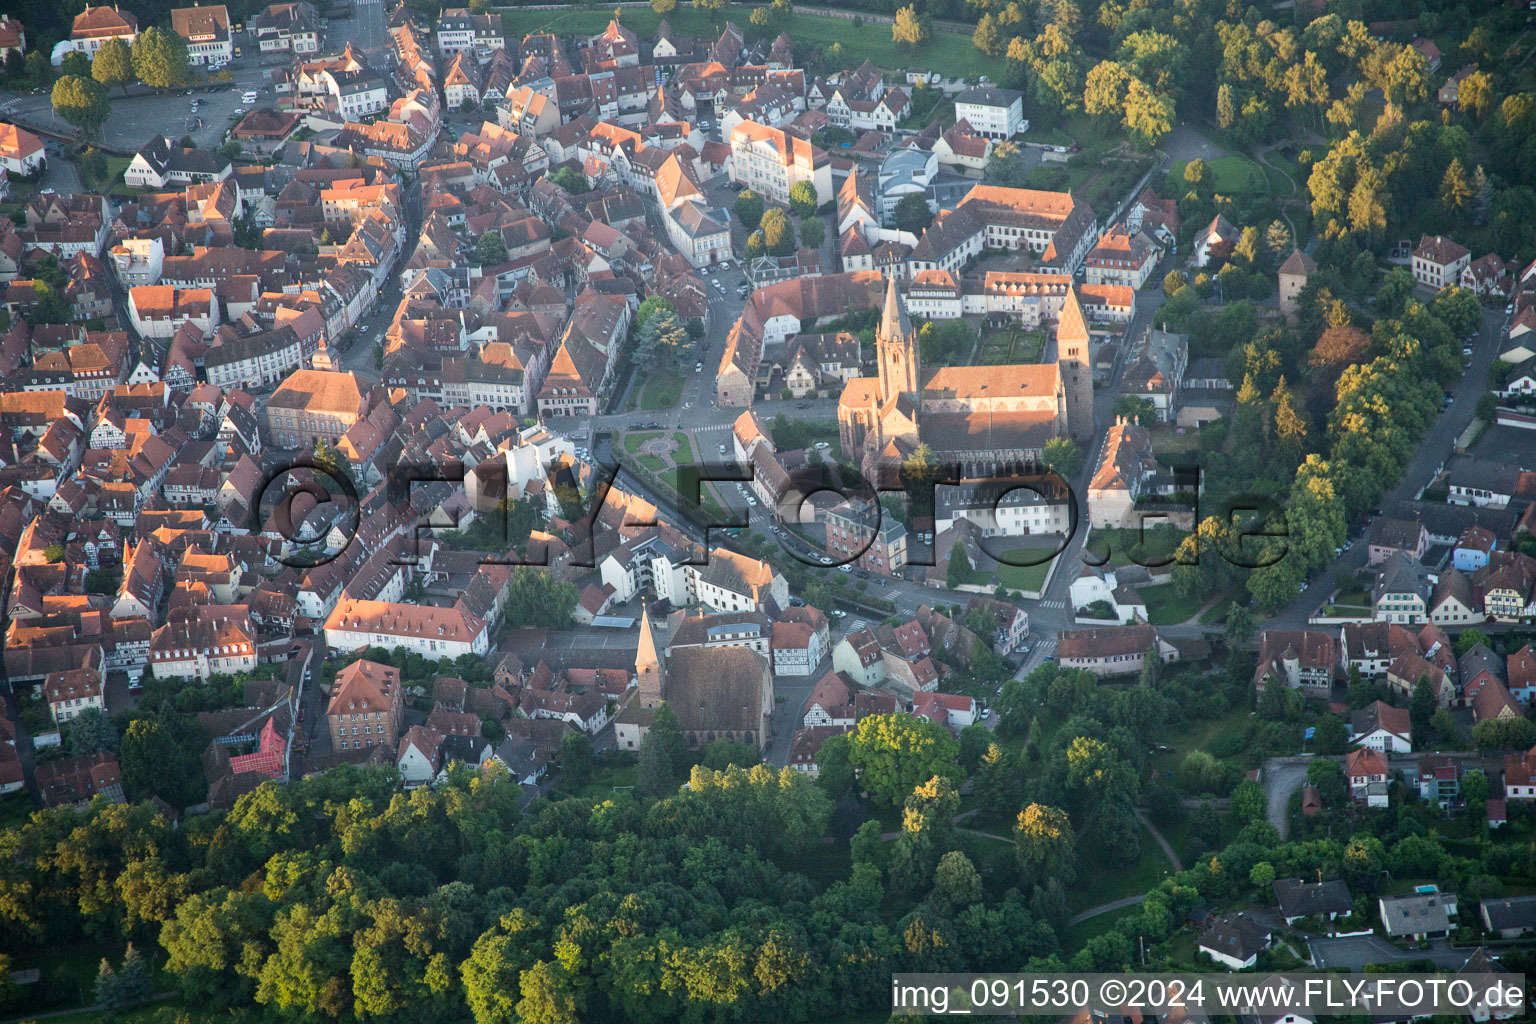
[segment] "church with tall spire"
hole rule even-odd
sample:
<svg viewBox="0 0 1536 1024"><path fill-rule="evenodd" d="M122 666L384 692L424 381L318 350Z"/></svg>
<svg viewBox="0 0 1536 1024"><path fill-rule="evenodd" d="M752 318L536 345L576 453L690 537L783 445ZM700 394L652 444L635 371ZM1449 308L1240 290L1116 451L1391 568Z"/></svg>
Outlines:
<svg viewBox="0 0 1536 1024"><path fill-rule="evenodd" d="M1069 287L1057 325L1057 359L1054 363L939 368L927 372L921 365L918 337L894 275L888 282L876 343L877 376L846 381L838 409L840 439L845 457L856 460L871 480L882 466L896 466L921 444L927 444L938 463L962 465L967 475L984 476L1027 471L1035 465L1045 444L1057 436L1086 442L1092 435L1093 409L1088 325L1074 289Z"/></svg>

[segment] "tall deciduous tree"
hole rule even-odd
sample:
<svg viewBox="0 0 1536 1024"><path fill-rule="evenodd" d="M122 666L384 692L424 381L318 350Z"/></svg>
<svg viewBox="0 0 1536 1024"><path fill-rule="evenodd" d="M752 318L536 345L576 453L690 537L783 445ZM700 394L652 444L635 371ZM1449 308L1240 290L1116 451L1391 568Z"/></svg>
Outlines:
<svg viewBox="0 0 1536 1024"><path fill-rule="evenodd" d="M789 194L789 202L791 210L797 217L805 218L814 216L818 207L817 195L815 187L811 182L802 180L794 183L791 187Z"/></svg>
<svg viewBox="0 0 1536 1024"><path fill-rule="evenodd" d="M762 220L764 212L764 202L758 194L749 189L739 193L733 205L733 209L738 219L749 232L755 231L759 226Z"/></svg>
<svg viewBox="0 0 1536 1024"><path fill-rule="evenodd" d="M899 46L913 50L929 37L929 29L923 18L918 13L914 5L909 4L897 10L892 28L892 40Z"/></svg>
<svg viewBox="0 0 1536 1024"><path fill-rule="evenodd" d="M792 255L796 247L794 230L787 214L781 209L775 208L767 211L762 215L761 228L767 253L776 256Z"/></svg>
<svg viewBox="0 0 1536 1024"><path fill-rule="evenodd" d="M93 79L66 75L55 81L51 96L52 105L61 118L92 136L96 134L110 113L105 89Z"/></svg>
<svg viewBox="0 0 1536 1024"><path fill-rule="evenodd" d="M185 40L175 32L156 26L149 26L142 31L132 45L133 66L138 79L149 87L160 89L177 88L186 84L190 79L188 52Z"/></svg>
<svg viewBox="0 0 1536 1024"><path fill-rule="evenodd" d="M126 96L126 85L135 80L131 51L127 42L119 38L113 38L105 41L92 60L91 69L91 76L105 88L120 86Z"/></svg>
<svg viewBox="0 0 1536 1024"><path fill-rule="evenodd" d="M950 776L954 771L959 748L958 742L947 728L931 721L904 713L866 716L850 736L849 761L860 773L860 784L878 801L893 806L901 804L916 787L937 775Z"/></svg>
<svg viewBox="0 0 1536 1024"><path fill-rule="evenodd" d="M1076 877L1075 837L1068 815L1060 808L1032 802L1018 815L1014 836L1018 861L1027 884L1043 885L1048 879L1056 879L1067 885Z"/></svg>
<svg viewBox="0 0 1536 1024"><path fill-rule="evenodd" d="M1001 52L1004 46L1003 36L991 14L983 14L973 33L973 44L984 54L990 57L995 57Z"/></svg>

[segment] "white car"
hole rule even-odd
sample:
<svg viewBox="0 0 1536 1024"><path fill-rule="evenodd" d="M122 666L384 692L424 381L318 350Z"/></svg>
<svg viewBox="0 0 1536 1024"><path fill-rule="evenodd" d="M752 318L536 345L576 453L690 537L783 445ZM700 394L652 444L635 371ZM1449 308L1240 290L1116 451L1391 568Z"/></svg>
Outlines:
<svg viewBox="0 0 1536 1024"><path fill-rule="evenodd" d="M845 573L852 573L852 566L848 564L844 564L838 567L838 571Z"/></svg>
<svg viewBox="0 0 1536 1024"><path fill-rule="evenodd" d="M704 367L703 361L697 361L695 367L695 372L702 372Z"/></svg>
<svg viewBox="0 0 1536 1024"><path fill-rule="evenodd" d="M822 565L831 565L833 560L828 556L820 556L819 560Z"/></svg>

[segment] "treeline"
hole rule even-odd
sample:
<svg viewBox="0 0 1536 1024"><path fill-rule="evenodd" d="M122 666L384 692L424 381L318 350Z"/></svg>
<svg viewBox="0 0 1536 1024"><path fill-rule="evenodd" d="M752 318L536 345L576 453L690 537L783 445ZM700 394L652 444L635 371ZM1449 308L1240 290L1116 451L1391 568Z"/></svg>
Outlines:
<svg viewBox="0 0 1536 1024"><path fill-rule="evenodd" d="M945 818L893 886L888 845L866 837L850 855L848 826L864 819L856 804L841 808L834 828L832 797L804 774L789 770L694 767L687 788L649 804L627 793L602 801L540 801L525 818L517 810L522 788L502 773L456 770L441 788L401 793L395 771L342 769L280 787L270 783L241 798L231 812L189 818L177 828L146 804L49 809L0 837L0 945L24 958L27 950L130 940L159 950L188 1004L207 1010L256 1005L288 1016L425 1021L802 1021L836 1019L883 1002L892 971L1011 966L1055 950L1055 933L1038 925L1016 887L1016 869L978 871L969 861ZM821 858L849 863L852 875L823 887L800 872ZM941 809L958 800L947 780L933 782Z"/></svg>

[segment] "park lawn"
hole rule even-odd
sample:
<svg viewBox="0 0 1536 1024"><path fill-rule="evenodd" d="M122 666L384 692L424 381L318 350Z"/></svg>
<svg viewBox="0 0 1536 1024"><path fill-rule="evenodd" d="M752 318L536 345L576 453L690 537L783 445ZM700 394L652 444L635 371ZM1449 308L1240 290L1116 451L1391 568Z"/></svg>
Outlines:
<svg viewBox="0 0 1536 1024"><path fill-rule="evenodd" d="M637 461L640 466L650 472L656 474L660 474L668 468L665 463L658 457L653 455L645 454L637 457Z"/></svg>
<svg viewBox="0 0 1536 1024"><path fill-rule="evenodd" d="M618 792L634 790L637 783L637 763L631 763L611 766L603 766L600 760L594 767L593 777L588 784L574 789L567 789L559 784L558 775L556 788L572 797L602 800L610 798Z"/></svg>
<svg viewBox="0 0 1536 1024"><path fill-rule="evenodd" d="M1069 928L1062 944L1063 955L1069 956L1084 947L1089 940L1108 933L1113 930L1116 923L1128 916L1138 912L1137 906L1097 915Z"/></svg>
<svg viewBox="0 0 1536 1024"><path fill-rule="evenodd" d="M1234 154L1205 162L1206 180L1217 193L1229 194L1259 192L1268 188L1265 177L1252 160L1244 156ZM1169 166L1169 180L1183 186L1185 161L1174 160Z"/></svg>
<svg viewBox="0 0 1536 1024"><path fill-rule="evenodd" d="M675 374L657 370L649 375L640 398L640 406L643 411L652 411L675 408L681 396L684 385L683 379Z"/></svg>
<svg viewBox="0 0 1536 1024"><path fill-rule="evenodd" d="M1142 589L1142 595L1146 599L1149 619L1152 625L1172 625L1181 623L1197 614L1212 595L1203 592L1181 597L1172 584Z"/></svg>
<svg viewBox="0 0 1536 1024"><path fill-rule="evenodd" d="M1140 850L1137 860L1130 864L1111 863L1106 857L1079 857L1079 876L1068 889L1068 905L1070 910L1077 912L1118 899L1147 892L1159 884L1173 867L1147 828L1138 823Z"/></svg>
<svg viewBox="0 0 1536 1024"><path fill-rule="evenodd" d="M1048 558L1035 565L1023 566L1007 564L1000 564L996 571L997 580L1004 586L1013 589L1037 592L1044 585L1051 562ZM1022 560L1032 560L1050 555L1057 550L1054 545L1047 547L1018 548L1003 552L1004 557Z"/></svg>
<svg viewBox="0 0 1536 1024"><path fill-rule="evenodd" d="M624 449L626 453L632 455L636 453L643 444L660 436L659 432L652 431L650 432L643 432L627 433L624 438Z"/></svg>
<svg viewBox="0 0 1536 1024"><path fill-rule="evenodd" d="M795 13L785 29L794 40L813 40L826 50L837 44L842 50L834 65L852 67L867 59L887 70L922 64L951 73L991 76L996 82L1006 73L1006 60L987 57L975 48L969 32L963 34L935 30L931 38L912 52L898 47L893 41L889 24L871 24L855 27L852 20ZM602 32L613 15L610 8L597 8L589 10L507 10L502 12L503 28L509 38L518 40L531 31L549 31L561 35L594 35ZM706 12L680 6L666 17L678 33L704 39L717 39L725 21L711 19ZM622 9L621 24L642 36L651 36L662 18L650 9ZM726 12L743 24L745 12Z"/></svg>

